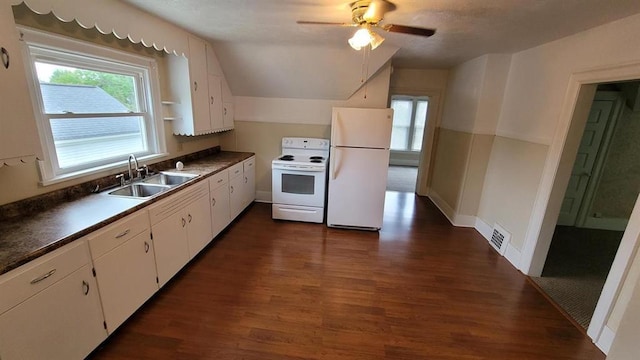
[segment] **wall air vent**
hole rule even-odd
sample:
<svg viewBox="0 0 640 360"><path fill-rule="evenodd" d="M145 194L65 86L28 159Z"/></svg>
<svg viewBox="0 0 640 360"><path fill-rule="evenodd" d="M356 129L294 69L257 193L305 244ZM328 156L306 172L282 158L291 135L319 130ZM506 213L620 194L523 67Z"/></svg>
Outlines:
<svg viewBox="0 0 640 360"><path fill-rule="evenodd" d="M499 254L504 256L504 255L512 235L501 226L495 222L491 238L489 242L491 245Z"/></svg>

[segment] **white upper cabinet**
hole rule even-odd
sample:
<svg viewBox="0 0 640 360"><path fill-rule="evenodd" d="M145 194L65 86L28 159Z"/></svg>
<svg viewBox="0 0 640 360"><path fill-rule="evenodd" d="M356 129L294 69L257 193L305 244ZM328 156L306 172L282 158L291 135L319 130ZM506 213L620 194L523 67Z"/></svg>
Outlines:
<svg viewBox="0 0 640 360"><path fill-rule="evenodd" d="M222 89L223 111L223 118L224 118L223 122L225 128L234 128L234 108L233 97L230 89L225 79L223 77L222 82Z"/></svg>
<svg viewBox="0 0 640 360"><path fill-rule="evenodd" d="M0 167L6 164L11 165L34 160L42 155L33 109L28 89L24 63L21 52L21 48L10 5L3 3L0 7L0 140Z"/></svg>
<svg viewBox="0 0 640 360"><path fill-rule="evenodd" d="M226 84L220 65L210 44L193 36L188 36L189 54L188 59L181 57L169 56L169 71L173 98L180 102L175 107L178 118L174 120L174 133L180 135L198 135L227 130L233 128L233 121L225 121L224 110L225 102L231 98L231 93Z"/></svg>

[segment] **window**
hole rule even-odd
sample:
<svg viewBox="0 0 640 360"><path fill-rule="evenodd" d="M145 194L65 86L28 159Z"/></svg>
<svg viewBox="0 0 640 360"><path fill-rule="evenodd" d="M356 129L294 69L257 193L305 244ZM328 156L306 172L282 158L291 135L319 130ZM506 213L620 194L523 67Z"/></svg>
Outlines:
<svg viewBox="0 0 640 360"><path fill-rule="evenodd" d="M45 161L41 166L43 183L83 175L89 172L122 165L131 153L142 159L160 155L164 150L164 137L160 126L155 123L156 113L157 80L155 60L92 45L54 35L24 29L33 76L33 96L37 104L40 135L45 153Z"/></svg>
<svg viewBox="0 0 640 360"><path fill-rule="evenodd" d="M428 105L428 99L425 97L415 97L400 95L393 95L391 102L391 107L394 111L391 146L392 150L421 152L422 141L426 120Z"/></svg>

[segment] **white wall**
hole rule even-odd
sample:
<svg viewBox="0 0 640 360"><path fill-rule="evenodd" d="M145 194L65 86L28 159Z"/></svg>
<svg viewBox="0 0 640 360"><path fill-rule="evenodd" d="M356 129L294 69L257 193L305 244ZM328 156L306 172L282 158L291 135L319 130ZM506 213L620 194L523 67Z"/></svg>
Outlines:
<svg viewBox="0 0 640 360"><path fill-rule="evenodd" d="M450 71L442 120L440 127L451 130L462 132L472 133L475 125L477 111L479 104L487 64L488 60L488 56L482 56L459 65Z"/></svg>
<svg viewBox="0 0 640 360"><path fill-rule="evenodd" d="M578 93L580 79L585 78L594 83L634 78L617 70L627 65L640 63L640 47L635 46L640 29L640 15L635 15L584 32L517 53L512 56L504 97L496 132L497 136L490 157L490 164L483 191L479 215L486 222L496 221L507 225L514 234L513 246L523 254L521 270L528 273L530 264L528 258L535 247L555 177ZM453 95L460 97L457 102L464 105L468 103L465 93ZM598 75L601 69L607 70L603 76ZM611 331L616 331L614 322ZM635 320L636 328L640 320ZM590 77L583 74L596 74ZM452 125L460 127L458 122ZM465 66L477 65L472 63Z"/></svg>
<svg viewBox="0 0 640 360"><path fill-rule="evenodd" d="M440 127L434 173L430 194L433 200L449 217L453 224L464 226L473 226L480 202L487 167L502 103L510 62L510 55L500 54L489 54L469 61L451 70L448 82L446 99ZM462 177L452 180L452 176Z"/></svg>

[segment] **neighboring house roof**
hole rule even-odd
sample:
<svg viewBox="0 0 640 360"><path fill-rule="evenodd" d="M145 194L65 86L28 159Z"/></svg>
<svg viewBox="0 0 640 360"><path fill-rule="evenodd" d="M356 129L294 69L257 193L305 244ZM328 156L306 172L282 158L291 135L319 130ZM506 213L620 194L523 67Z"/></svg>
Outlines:
<svg viewBox="0 0 640 360"><path fill-rule="evenodd" d="M40 84L44 106L47 113L72 113L76 114L89 113L129 113L128 108L99 87L83 85L69 85L45 83ZM51 126L54 140L68 140L127 134L141 133L140 123L137 118L125 117L101 118L88 118L77 119L51 119Z"/></svg>

